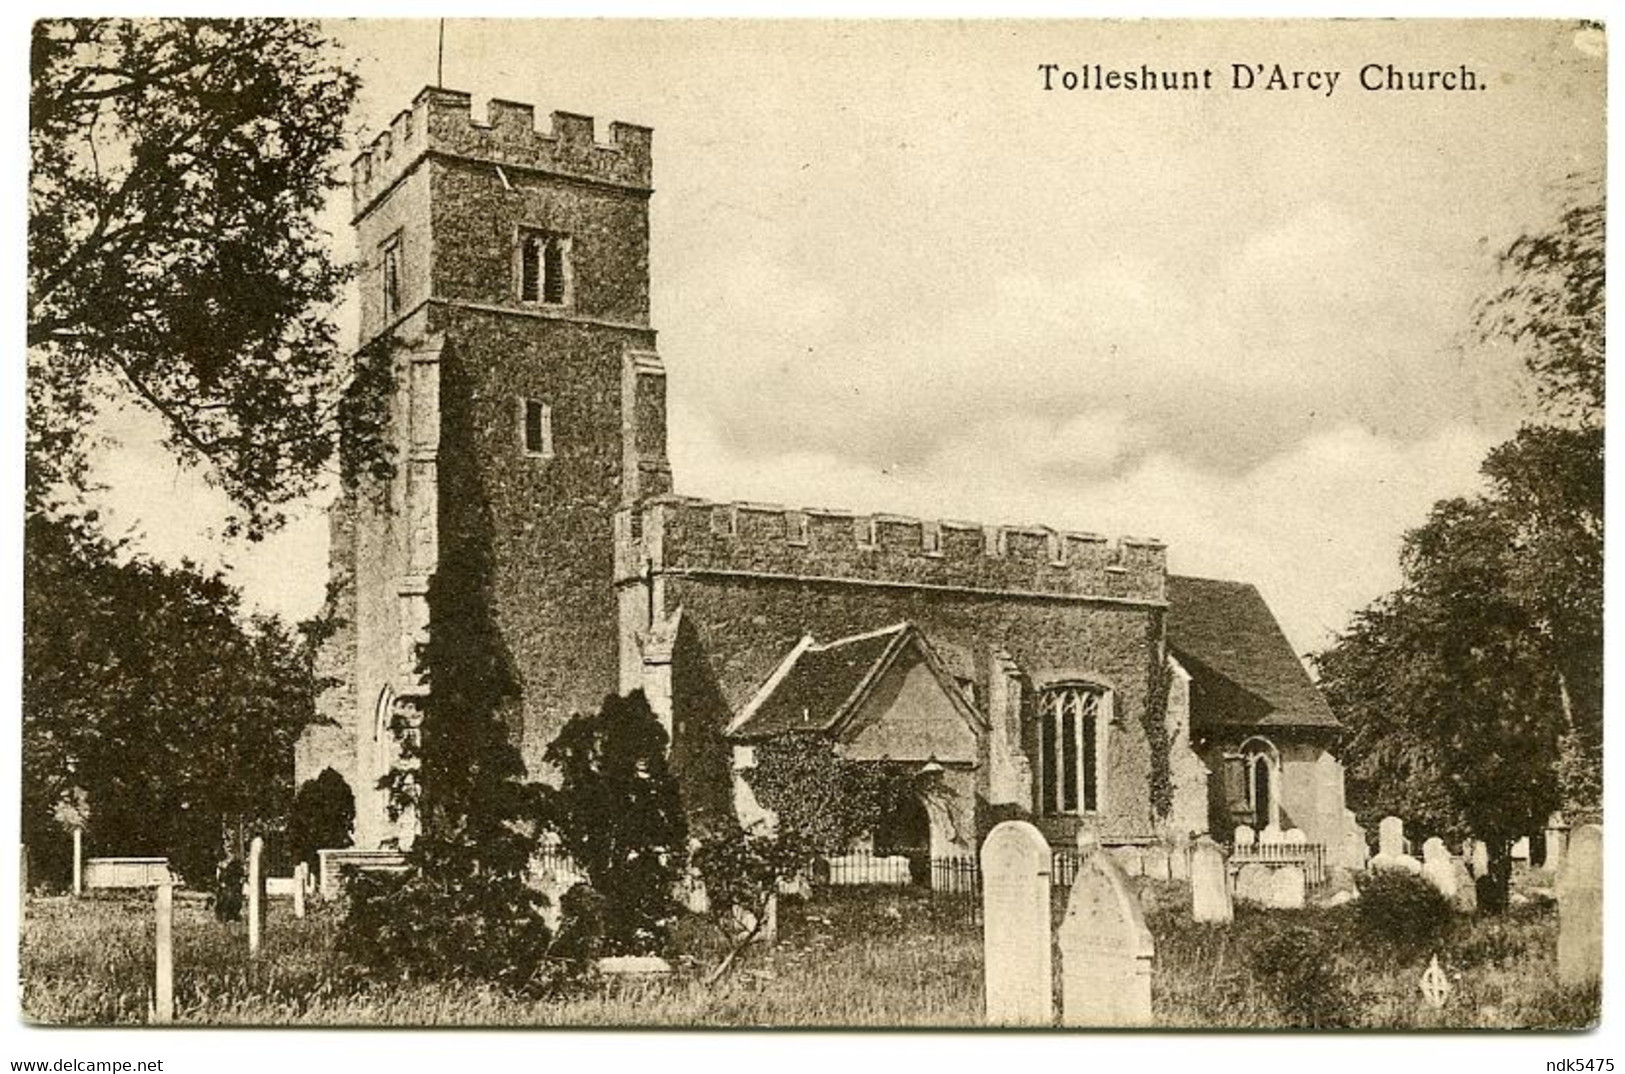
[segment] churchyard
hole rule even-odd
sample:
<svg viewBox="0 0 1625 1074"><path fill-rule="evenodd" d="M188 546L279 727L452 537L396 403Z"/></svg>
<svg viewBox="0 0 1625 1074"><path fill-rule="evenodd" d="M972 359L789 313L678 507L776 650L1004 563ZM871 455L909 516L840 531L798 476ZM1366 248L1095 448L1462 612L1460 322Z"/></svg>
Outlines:
<svg viewBox="0 0 1625 1074"><path fill-rule="evenodd" d="M1137 1025L1159 1028L1574 1029L1596 1022L1600 998L1587 953L1593 951L1591 885L1572 869L1577 852L1601 853L1577 833L1565 874L1518 865L1512 906L1503 915L1451 912L1434 934L1409 935L1361 913L1360 902L1325 886L1300 909L1279 909L1231 898L1236 882L1204 885L1200 864L1187 880L1125 875L1103 855L1084 857L1071 883L1049 887L1049 857L1028 847L1025 873L983 860L986 899L893 885L814 886L809 897L781 897L776 941L753 946L720 981L705 983L727 946L704 918L685 918L675 930L671 975L655 977L590 976L560 998L529 1002L484 985L398 984L365 977L334 953L342 903L313 899L300 919L290 898L269 898L257 955L250 957L249 924L216 922L202 895L181 891L173 896L173 1020L180 1024L366 1025L825 1026ZM145 1024L154 1019L155 893L140 891L31 897L23 929L21 967L24 1016L48 1024ZM1559 895L1566 899L1568 924L1560 923ZM1035 974L1047 955L1054 974ZM1194 858L1223 856L1199 847Z"/></svg>

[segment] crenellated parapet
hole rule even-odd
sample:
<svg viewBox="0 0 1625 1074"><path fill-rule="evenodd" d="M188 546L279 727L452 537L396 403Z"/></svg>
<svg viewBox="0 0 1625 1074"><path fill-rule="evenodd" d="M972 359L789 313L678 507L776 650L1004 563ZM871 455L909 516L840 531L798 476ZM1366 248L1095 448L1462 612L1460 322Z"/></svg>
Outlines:
<svg viewBox="0 0 1625 1074"><path fill-rule="evenodd" d="M1031 526L983 525L978 523L741 502L719 502L665 495L622 510L617 522L617 580L626 581L651 573L721 574L975 590L997 593L1163 603L1165 599L1166 555L1162 541L1127 537L1110 540L1097 534Z"/></svg>
<svg viewBox="0 0 1625 1074"><path fill-rule="evenodd" d="M353 214L358 217L423 155L432 153L648 191L652 183L651 128L619 122L610 123L608 144L597 142L594 117L563 111L552 111L549 131L538 131L532 105L497 99L490 100L485 124L473 118L471 96L464 92L427 86L352 163Z"/></svg>

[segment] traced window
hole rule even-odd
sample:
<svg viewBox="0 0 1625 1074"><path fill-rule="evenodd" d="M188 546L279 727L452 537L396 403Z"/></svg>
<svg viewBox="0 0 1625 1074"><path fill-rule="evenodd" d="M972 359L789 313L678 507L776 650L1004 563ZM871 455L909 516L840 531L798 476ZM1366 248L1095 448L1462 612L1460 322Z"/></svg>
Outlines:
<svg viewBox="0 0 1625 1074"><path fill-rule="evenodd" d="M548 404L535 400L523 400L521 417L523 446L526 454L541 457L552 457L554 453L551 413L551 408Z"/></svg>
<svg viewBox="0 0 1625 1074"><path fill-rule="evenodd" d="M1110 694L1102 688L1088 685L1067 685L1046 690L1040 697L1040 769L1041 812L1046 815L1073 815L1096 813L1099 808L1105 733L1110 712Z"/></svg>
<svg viewBox="0 0 1625 1074"><path fill-rule="evenodd" d="M519 293L521 301L527 304L548 305L567 305L570 298L570 241L568 237L553 233L527 230L520 233Z"/></svg>
<svg viewBox="0 0 1625 1074"><path fill-rule="evenodd" d="M382 297L383 317L387 320L394 318L400 311L400 235L396 234L384 242L381 247L382 287Z"/></svg>
<svg viewBox="0 0 1625 1074"><path fill-rule="evenodd" d="M1279 800L1278 787L1279 755L1274 745L1264 738L1254 737L1243 743L1242 753L1247 806L1251 813L1251 825L1259 830L1279 822Z"/></svg>

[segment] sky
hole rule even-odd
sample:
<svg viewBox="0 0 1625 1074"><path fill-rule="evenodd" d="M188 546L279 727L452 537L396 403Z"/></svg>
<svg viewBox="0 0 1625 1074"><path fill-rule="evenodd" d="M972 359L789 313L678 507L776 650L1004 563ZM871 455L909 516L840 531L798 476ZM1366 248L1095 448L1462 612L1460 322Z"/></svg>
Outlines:
<svg viewBox="0 0 1625 1074"><path fill-rule="evenodd" d="M1493 286L1495 252L1551 218L1563 177L1602 165L1605 62L1599 35L1562 22L536 22L448 20L443 84L473 93L478 113L491 96L565 110L654 127L651 317L669 373L670 453L680 493L1161 537L1174 571L1257 583L1300 653L1325 646L1355 611L1397 584L1399 542L1436 500L1477 490L1479 461L1530 416L1516 352L1472 341L1471 302ZM102 504L155 555L227 567L255 605L299 617L316 611L326 582L323 496L301 505L289 527L257 546L220 539L226 502L157 446L150 417L127 410L104 423L116 443L96 457ZM359 145L435 77L436 22L331 22L364 79L353 125ZM1041 63L1070 68L1213 70L1211 91L1044 91ZM1466 65L1484 90L1370 93L1356 83L1363 64L1454 71ZM1233 64L1341 72L1334 90L1231 90ZM346 196L328 216L338 253L350 257Z"/></svg>

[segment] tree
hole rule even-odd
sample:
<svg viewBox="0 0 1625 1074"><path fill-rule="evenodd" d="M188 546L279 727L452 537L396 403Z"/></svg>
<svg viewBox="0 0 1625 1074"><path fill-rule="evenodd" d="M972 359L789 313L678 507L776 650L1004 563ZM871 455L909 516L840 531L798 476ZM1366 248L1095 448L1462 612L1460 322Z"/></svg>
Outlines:
<svg viewBox="0 0 1625 1074"><path fill-rule="evenodd" d="M1491 847L1491 904L1504 902L1511 869L1507 848L1518 837L1538 830L1554 808L1601 816L1604 319L1603 206L1594 177L1575 177L1565 191L1565 204L1551 228L1517 238L1498 258L1507 281L1479 304L1473 325L1480 340L1505 340L1521 349L1541 416L1491 452L1482 467L1489 489L1480 496L1437 503L1427 522L1407 536L1402 554L1403 586L1359 613L1349 631L1316 659L1323 690L1352 733L1346 747L1351 797L1359 808L1404 814L1443 834L1475 834Z"/></svg>
<svg viewBox="0 0 1625 1074"><path fill-rule="evenodd" d="M65 810L83 813L91 844L110 854L165 854L193 884L212 878L225 835L279 830L292 795L292 744L315 716L317 684L309 647L297 633L272 617L244 617L239 593L218 576L150 562L101 536L92 517L37 513L26 518L23 681L23 808L25 840L42 849L66 842L57 816Z"/></svg>
<svg viewBox="0 0 1625 1074"><path fill-rule="evenodd" d="M519 702L519 685L490 615L490 561L485 541L468 541L460 527L484 516L473 511L459 515L447 542L462 552L445 557L429 584L430 632L418 658L428 690L394 728L402 744L401 763L383 779L397 817L410 810L420 828L407 854L404 874L359 874L349 882L349 907L340 937L339 948L374 975L403 979L464 979L486 981L523 994L542 995L555 989L561 972L551 960L552 934L545 921L543 896L527 884L527 870L538 845L535 786L524 782L524 764L508 733Z"/></svg>
<svg viewBox="0 0 1625 1074"><path fill-rule="evenodd" d="M40 504L61 484L83 487L88 421L107 400L134 400L162 417L170 446L186 462L208 464L212 478L244 512L251 533L280 519L276 507L312 488L333 451L337 391L346 373L331 312L349 272L333 262L316 214L339 183L333 167L357 81L313 22L269 19L55 19L36 22L31 35L27 487L31 505Z"/></svg>
<svg viewBox="0 0 1625 1074"><path fill-rule="evenodd" d="M668 736L640 689L625 697L607 696L598 713L572 717L547 749L543 759L559 769L559 786L542 790L541 816L604 900L605 949L614 954L656 953L663 947L676 912L672 891L687 860L687 827L676 782L667 760Z"/></svg>
<svg viewBox="0 0 1625 1074"><path fill-rule="evenodd" d="M1528 609L1557 679L1565 724L1560 761L1564 807L1600 820L1601 798L1603 529L1605 363L1605 215L1600 174L1571 175L1561 191L1562 205L1552 226L1517 238L1498 258L1506 282L1479 304L1474 324L1481 340L1505 340L1519 348L1533 383L1543 421L1526 424L1513 440L1493 450L1483 467L1497 510L1513 534L1508 580L1515 597Z"/></svg>
<svg viewBox="0 0 1625 1074"><path fill-rule="evenodd" d="M1605 214L1600 173L1571 175L1561 191L1562 206L1555 223L1546 229L1518 237L1497 258L1507 281L1477 304L1474 324L1481 340L1507 340L1520 349L1543 409L1553 419L1588 426L1602 422L1605 393Z"/></svg>
<svg viewBox="0 0 1625 1074"><path fill-rule="evenodd" d="M1520 836L1539 829L1560 800L1555 761L1563 725L1555 675L1528 610L1515 598L1509 578L1512 534L1491 501L1459 499L1438 503L1426 524L1407 535L1402 556L1404 585L1357 617L1355 627L1316 659L1323 691L1350 731L1351 796L1358 804L1406 816L1425 830L1452 838L1472 834L1489 845L1494 904L1503 905L1510 874L1510 845Z"/></svg>

